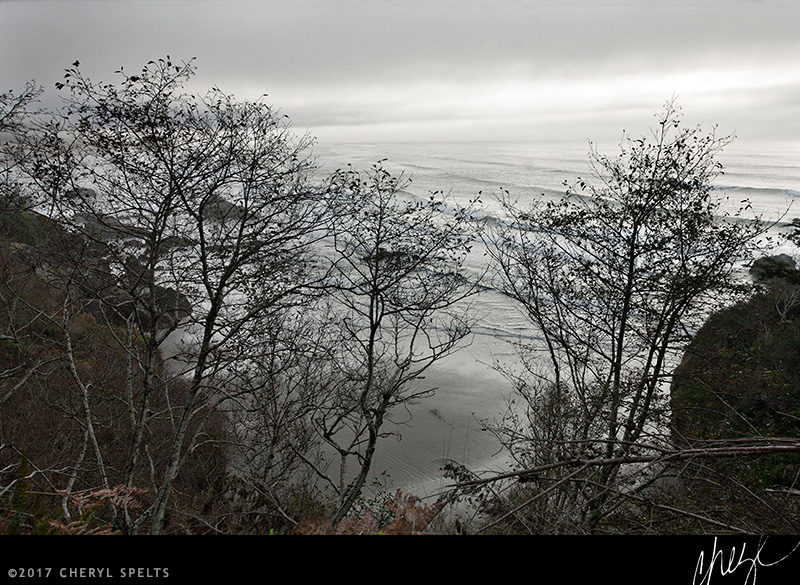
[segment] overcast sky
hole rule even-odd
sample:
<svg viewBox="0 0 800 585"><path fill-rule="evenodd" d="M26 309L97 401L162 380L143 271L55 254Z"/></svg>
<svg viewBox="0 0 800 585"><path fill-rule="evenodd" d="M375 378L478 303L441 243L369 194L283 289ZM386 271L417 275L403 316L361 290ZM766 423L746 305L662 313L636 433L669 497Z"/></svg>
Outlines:
<svg viewBox="0 0 800 585"><path fill-rule="evenodd" d="M617 135L621 129L644 130L662 103L675 94L689 120L713 124L744 139L800 139L800 0L750 0L660 1L388 0L182 1L176 0L0 1L0 90L20 86L31 77L50 88L72 61L79 58L83 70L93 78L109 80L120 65L131 71L166 53L179 60L197 57L198 75L193 83L204 89L214 84L245 99L265 94L300 128L308 128L322 143L436 140L582 140Z"/></svg>

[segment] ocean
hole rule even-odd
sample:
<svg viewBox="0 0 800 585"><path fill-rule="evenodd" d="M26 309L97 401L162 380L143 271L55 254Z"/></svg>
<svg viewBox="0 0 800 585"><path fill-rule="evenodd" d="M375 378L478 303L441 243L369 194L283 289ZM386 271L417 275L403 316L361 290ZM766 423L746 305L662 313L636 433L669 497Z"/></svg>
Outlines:
<svg viewBox="0 0 800 585"><path fill-rule="evenodd" d="M474 301L478 322L467 346L433 366L419 382L418 390L435 389L435 394L392 416L388 425L396 434L379 443L372 472L376 485L389 490L400 488L423 497L433 497L451 482L443 478L441 467L444 460L454 460L476 471L503 471L507 461L491 434L481 430L484 422L500 419L512 394L510 384L495 365L513 366L518 359L512 341L536 338L536 333L511 301L491 289L478 294ZM365 170L382 158L386 169L395 174L402 173L412 181L406 189L414 196L424 197L431 191L445 191L452 203L463 204L481 194L483 215L499 215L499 207L492 196L504 188L522 203L539 195L556 198L564 193L564 183L590 176L588 143L427 143L421 144L395 143L387 144L316 144L314 150L322 174L350 164L356 169ZM752 212L775 224L777 232L794 217L800 217L800 142L733 142L716 158L723 164L723 172L714 182L715 194L727 199L726 207L733 212L743 199L749 200ZM800 254L792 245L771 245L763 254L790 253L800 260ZM466 271L477 273L481 271L482 254L476 253L469 258ZM598 144L599 151L611 155L618 151L618 144Z"/></svg>

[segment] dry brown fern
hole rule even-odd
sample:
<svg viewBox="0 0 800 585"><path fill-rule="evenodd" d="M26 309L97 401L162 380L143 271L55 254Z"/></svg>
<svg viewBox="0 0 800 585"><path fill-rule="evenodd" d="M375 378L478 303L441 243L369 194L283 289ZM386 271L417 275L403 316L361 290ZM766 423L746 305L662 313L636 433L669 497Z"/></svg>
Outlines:
<svg viewBox="0 0 800 585"><path fill-rule="evenodd" d="M424 531L444 506L445 502L441 500L429 505L420 504L419 498L412 494L407 494L398 489L393 499L387 500L387 509L393 514L394 520L383 530L387 534L415 534Z"/></svg>
<svg viewBox="0 0 800 585"><path fill-rule="evenodd" d="M132 486L119 485L112 488L87 491L69 494L69 502L76 507L79 515L103 505L109 504L115 508L126 508L130 511L142 510L147 504L148 490Z"/></svg>
<svg viewBox="0 0 800 585"><path fill-rule="evenodd" d="M418 534L424 531L444 506L445 502L441 500L429 505L421 505L418 497L398 489L395 495L385 502L387 509L393 517L391 522L383 527L378 526L372 511L368 510L356 516L345 518L334 528L329 520L306 521L296 527L294 532L298 534L319 535L341 534L346 535L373 534Z"/></svg>
<svg viewBox="0 0 800 585"><path fill-rule="evenodd" d="M91 526L83 520L77 520L67 523L60 521L48 521L48 523L57 533L65 535L102 535L117 534L110 525Z"/></svg>

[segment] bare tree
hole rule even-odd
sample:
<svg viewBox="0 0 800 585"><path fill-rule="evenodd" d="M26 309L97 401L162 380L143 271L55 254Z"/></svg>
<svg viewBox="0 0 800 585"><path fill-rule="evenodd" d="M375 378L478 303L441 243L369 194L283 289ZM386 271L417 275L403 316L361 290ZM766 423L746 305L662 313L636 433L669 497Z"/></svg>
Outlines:
<svg viewBox="0 0 800 585"><path fill-rule="evenodd" d="M30 126L38 111L35 107L42 90L30 82L19 92L8 91L0 94L0 238L4 240L28 240L24 243L33 243L35 238L31 232L36 228L21 218L22 212L31 205L25 196L24 186L19 179L18 167L29 155L26 138L30 131ZM30 270L24 269L18 263L13 261L13 254L3 250L0 256L0 269L2 276L0 283L0 301L6 312L0 332L0 341L19 344L26 324L14 315L17 305L17 290L30 285ZM0 373L0 380L12 382L10 388L0 387L0 406L26 381L41 364L34 361L32 367L11 369Z"/></svg>
<svg viewBox="0 0 800 585"><path fill-rule="evenodd" d="M0 201L1 206L0 211L5 211L11 203L20 204L20 186L17 182L14 170L21 160L25 159L28 152L25 137L29 134L31 122L39 111L36 105L43 90L30 81L21 91L15 92L10 90L0 94L0 186L2 197Z"/></svg>
<svg viewBox="0 0 800 585"><path fill-rule="evenodd" d="M248 355L236 341L251 323L297 304L300 297L323 281L309 248L318 237L328 209L307 180L312 164L306 152L310 140L293 135L285 118L263 102L241 102L215 88L203 97L187 94L182 88L194 71L193 63L173 64L169 58L150 62L132 76L120 70L118 84L97 84L82 75L77 61L57 86L68 93L56 123L48 127L52 148L39 148L35 160L27 162L28 184L49 195L50 214L66 227L70 242L55 259L64 286L78 296L93 299L99 317L130 355L130 369L140 374L129 394L131 441L122 484L133 486L146 443L151 398L172 380L182 380L186 387L181 404L170 405L174 428L153 506L137 523L150 515L151 533L161 532L173 485L202 428L202 420L227 400L224 382L233 364ZM116 519L122 530L136 530L125 512Z"/></svg>
<svg viewBox="0 0 800 585"><path fill-rule="evenodd" d="M766 225L757 220L743 221L740 210L730 215L725 201L717 197L710 183L721 169L714 156L731 140L682 126L678 109L669 103L650 137L623 140L621 153L616 159L591 151L592 178L579 180L559 201L538 201L528 210L522 210L506 195L501 200L511 222L500 225L486 238L497 287L517 302L541 336L536 345L528 345L524 369L510 374L526 406L513 412L511 423L496 429L521 468L539 468L575 458L608 462L599 466L588 465L553 489L554 477L528 475L545 493L539 500L557 521L543 529L554 531L591 531L618 508L620 493L643 489L653 468L633 468L624 464L651 449L663 449L668 438L668 381L685 345L710 312L728 302L741 289L736 267L746 258Z"/></svg>
<svg viewBox="0 0 800 585"><path fill-rule="evenodd" d="M332 260L334 272L333 310L341 330L334 359L339 373L336 387L314 414L313 423L321 437L340 458L338 481L329 482L339 494L339 506L332 519L334 526L344 518L358 498L370 472L379 439L387 434L384 426L392 410L428 394L415 383L428 367L455 351L470 332L470 319L465 299L475 292L475 284L466 278L463 267L475 233L468 208L460 208L448 213L440 193L435 193L425 200L404 199L401 193L407 182L402 176L394 177L379 162L366 174L351 169L336 171L330 181L331 202L341 214L333 227ZM355 475L349 474L348 463L355 461Z"/></svg>
<svg viewBox="0 0 800 585"><path fill-rule="evenodd" d="M314 470L322 465L321 440L310 422L316 407L333 393L338 377L334 367L335 329L326 317L328 304L325 298L306 297L303 305L270 314L247 325L235 341L246 358L238 360L229 368L224 385L227 399L224 409L231 423L230 473L244 489L237 495L236 508L247 514L246 521L238 531L257 531L265 526L274 527L276 523L293 526L299 522L292 515L308 513L303 509L294 509L298 495L315 497L324 500L318 489L319 477ZM260 525L258 519L269 520Z"/></svg>

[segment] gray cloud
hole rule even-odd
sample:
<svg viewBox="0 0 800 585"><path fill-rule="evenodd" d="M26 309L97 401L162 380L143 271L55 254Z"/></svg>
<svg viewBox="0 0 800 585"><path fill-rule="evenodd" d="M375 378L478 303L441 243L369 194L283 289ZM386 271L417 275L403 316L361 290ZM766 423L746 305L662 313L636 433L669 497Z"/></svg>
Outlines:
<svg viewBox="0 0 800 585"><path fill-rule="evenodd" d="M197 88L216 84L245 98L265 93L298 124L330 139L384 139L441 136L497 139L541 132L558 135L558 122L583 123L587 135L657 106L674 93L696 114L716 114L718 122L743 124L762 134L786 135L796 130L770 115L769 108L798 117L797 102L791 102L800 82L800 39L796 32L800 7L791 2L646 2L559 2L487 1L295 0L291 2L71 1L0 2L0 87L18 86L31 77L50 86L73 59L80 59L87 74L106 79L120 65L135 69L149 59L169 53L176 58L198 57Z"/></svg>

